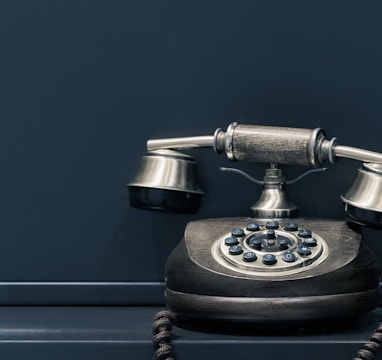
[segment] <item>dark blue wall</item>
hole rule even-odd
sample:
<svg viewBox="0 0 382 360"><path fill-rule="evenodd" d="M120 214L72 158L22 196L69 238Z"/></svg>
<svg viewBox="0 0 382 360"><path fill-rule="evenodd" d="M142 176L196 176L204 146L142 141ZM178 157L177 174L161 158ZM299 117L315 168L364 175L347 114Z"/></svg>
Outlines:
<svg viewBox="0 0 382 360"><path fill-rule="evenodd" d="M190 219L221 216L246 215L261 190L235 174L219 173L219 166L235 165L261 178L262 164L230 164L222 155L218 156L208 149L191 152L199 164L205 195L201 211L193 216L152 213L130 208L125 187L145 150L146 139L171 136L212 135L216 127L224 128L233 121L256 124L292 126L309 128L324 127L329 138L337 136L341 144L381 151L382 107L382 7L379 1L137 1L34 1L10 0L0 2L0 165L0 281L159 281L163 279L163 264L169 252L181 238L185 223ZM344 159L325 173L309 176L288 190L304 215L342 218L342 206L339 195L346 190L358 164ZM292 168L287 174L290 179L305 170ZM370 236L376 249L378 234L372 231Z"/></svg>

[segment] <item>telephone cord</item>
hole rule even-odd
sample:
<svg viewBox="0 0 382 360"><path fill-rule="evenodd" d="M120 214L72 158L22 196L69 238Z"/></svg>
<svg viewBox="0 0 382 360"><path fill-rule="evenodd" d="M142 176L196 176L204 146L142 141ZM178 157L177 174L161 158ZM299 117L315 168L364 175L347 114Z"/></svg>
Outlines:
<svg viewBox="0 0 382 360"><path fill-rule="evenodd" d="M152 342L154 349L154 353L153 360L174 360L175 358L173 346L170 344L171 340L172 330L173 325L176 323L176 318L175 314L170 311L166 310L160 311L154 316L152 330Z"/></svg>
<svg viewBox="0 0 382 360"><path fill-rule="evenodd" d="M155 315L153 321L152 332L153 336L152 341L155 352L153 358L155 360L175 360L174 348L171 344L172 328L176 321L176 316L173 312L166 310L162 310ZM372 360L376 359L376 355L382 350L382 324L381 322L368 340L357 353L353 360Z"/></svg>
<svg viewBox="0 0 382 360"><path fill-rule="evenodd" d="M354 359L352 360L371 360L376 359L376 356L379 351L381 351L382 347L382 323L380 323L374 332L369 339L362 347L357 353Z"/></svg>

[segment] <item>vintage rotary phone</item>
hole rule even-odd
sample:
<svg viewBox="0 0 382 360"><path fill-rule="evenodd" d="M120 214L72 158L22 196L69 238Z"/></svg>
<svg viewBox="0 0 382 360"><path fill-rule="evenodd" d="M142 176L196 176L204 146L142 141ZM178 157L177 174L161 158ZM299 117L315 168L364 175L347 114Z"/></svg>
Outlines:
<svg viewBox="0 0 382 360"><path fill-rule="evenodd" d="M379 282L380 270L377 258L362 240L360 226L382 227L382 154L338 144L336 139L327 140L322 129L308 129L247 125L231 123L225 131L218 129L210 136L149 140L138 172L128 185L131 205L138 208L188 213L197 212L202 194L196 182L196 165L192 158L177 150L199 147L212 147L216 153L225 153L230 160L269 163L262 183L264 188L259 200L252 207L252 217L219 218L193 221L186 226L184 237L168 258L165 273L166 281L165 302L167 307L185 321L209 320L213 322L279 325L354 318L377 307L380 300ZM351 188L341 197L345 207L346 221L299 217L297 208L285 192L285 178L279 164L298 165L319 168L326 163L334 164L338 158L354 159L362 162Z"/></svg>

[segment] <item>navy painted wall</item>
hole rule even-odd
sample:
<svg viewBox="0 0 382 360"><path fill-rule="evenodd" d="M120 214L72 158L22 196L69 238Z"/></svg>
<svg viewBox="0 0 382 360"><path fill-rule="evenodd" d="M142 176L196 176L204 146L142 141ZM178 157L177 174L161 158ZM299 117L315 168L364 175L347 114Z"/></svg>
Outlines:
<svg viewBox="0 0 382 360"><path fill-rule="evenodd" d="M262 176L262 165L232 163L208 149L191 152L199 164L202 186L206 193L201 211L193 216L153 213L130 208L125 187L144 152L146 139L173 136L212 135L217 127L225 128L233 121L246 123L314 128L323 126L329 138L336 136L342 144L382 151L381 135L382 123L382 4L377 1L151 1L84 1L44 1L8 0L0 3L0 264L0 281L161 281L165 257L181 238L184 226L189 219L220 216L245 215L261 190L235 174L220 173L219 166L235 165L258 177ZM343 160L323 174L312 175L288 189L303 215L342 218L342 208L339 195L346 190L357 167L357 162ZM378 250L378 233L370 231L372 245ZM287 177L294 177L305 169L290 168Z"/></svg>

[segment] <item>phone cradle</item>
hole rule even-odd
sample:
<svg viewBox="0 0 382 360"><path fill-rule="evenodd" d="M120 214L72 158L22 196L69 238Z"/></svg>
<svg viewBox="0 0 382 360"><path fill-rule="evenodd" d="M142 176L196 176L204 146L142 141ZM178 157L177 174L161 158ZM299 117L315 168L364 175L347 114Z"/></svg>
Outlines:
<svg viewBox="0 0 382 360"><path fill-rule="evenodd" d="M166 282L165 301L168 308L185 319L194 320L200 319L223 322L286 324L303 322L328 321L354 318L377 307L379 303L379 280L380 270L377 258L362 240L361 235L357 228L342 221L303 218L291 219L218 218L190 222L186 228L184 237L168 258L166 266Z"/></svg>

